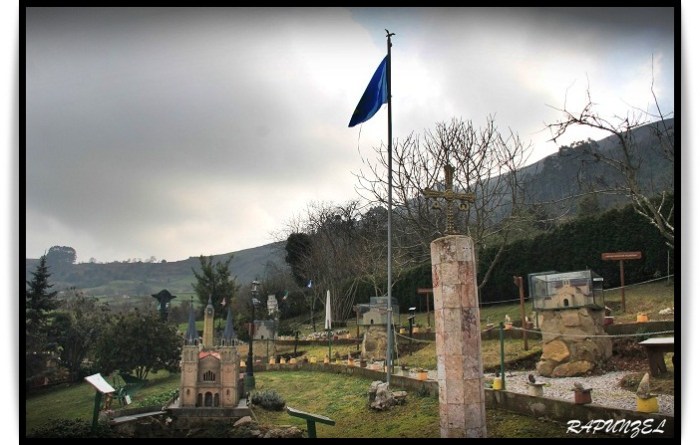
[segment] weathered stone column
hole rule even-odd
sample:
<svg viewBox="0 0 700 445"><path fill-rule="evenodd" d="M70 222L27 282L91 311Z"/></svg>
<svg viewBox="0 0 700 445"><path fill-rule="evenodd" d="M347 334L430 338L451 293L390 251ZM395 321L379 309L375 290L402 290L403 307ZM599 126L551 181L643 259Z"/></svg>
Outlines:
<svg viewBox="0 0 700 445"><path fill-rule="evenodd" d="M481 353L480 321L476 280L476 267L473 242L470 237L458 235L449 235L431 242L432 276L435 305L436 344L439 392L439 405L441 437L486 437L486 424L484 386Z"/></svg>

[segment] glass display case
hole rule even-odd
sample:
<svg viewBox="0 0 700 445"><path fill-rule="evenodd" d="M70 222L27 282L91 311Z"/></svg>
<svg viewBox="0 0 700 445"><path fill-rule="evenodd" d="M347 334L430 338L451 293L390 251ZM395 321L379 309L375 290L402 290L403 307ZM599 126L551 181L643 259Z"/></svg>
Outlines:
<svg viewBox="0 0 700 445"><path fill-rule="evenodd" d="M544 310L558 310L585 307L602 310L605 306L603 296L603 278L591 270L585 270L564 273L550 272L542 272L529 275L530 287L530 297L533 303L533 309L537 311Z"/></svg>

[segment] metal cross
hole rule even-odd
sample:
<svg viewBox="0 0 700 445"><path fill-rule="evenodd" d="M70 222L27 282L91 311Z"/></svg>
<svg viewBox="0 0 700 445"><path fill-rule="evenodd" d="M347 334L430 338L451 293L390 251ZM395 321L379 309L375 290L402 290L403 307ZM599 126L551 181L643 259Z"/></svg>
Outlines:
<svg viewBox="0 0 700 445"><path fill-rule="evenodd" d="M453 189L453 181L454 167L447 163L444 168L445 172L445 191L441 192L426 188L421 193L427 198L443 198L447 201L446 214L446 235L453 235L457 234L454 225L454 213L453 200L460 200L459 210L465 211L469 208L467 202L471 203L475 202L475 197L473 193L456 193ZM436 200L433 205L433 209L438 209L441 207Z"/></svg>

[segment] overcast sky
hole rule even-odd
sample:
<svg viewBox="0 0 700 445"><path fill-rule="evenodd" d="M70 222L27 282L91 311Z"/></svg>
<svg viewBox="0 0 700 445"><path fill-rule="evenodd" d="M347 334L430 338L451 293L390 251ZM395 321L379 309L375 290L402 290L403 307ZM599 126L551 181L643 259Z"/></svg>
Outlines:
<svg viewBox="0 0 700 445"><path fill-rule="evenodd" d="M392 39L392 102L394 139L401 139L457 117L482 126L490 114L502 130L511 129L534 148L530 163L556 151L560 145L597 134L573 133L555 144L545 126L562 117L554 108L578 109L588 87L601 113L608 116L651 107L651 82L664 112L674 111L674 10L638 8L350 9L294 9L28 8L26 26L26 257L37 258L54 245L75 247L79 262L124 260L134 258L175 261L198 255L220 254L266 244L312 201L341 202L357 198L355 175L362 167L362 156L373 156L373 148L387 141L387 106L361 127L347 128L350 117L369 80L386 52L385 28L396 34Z"/></svg>

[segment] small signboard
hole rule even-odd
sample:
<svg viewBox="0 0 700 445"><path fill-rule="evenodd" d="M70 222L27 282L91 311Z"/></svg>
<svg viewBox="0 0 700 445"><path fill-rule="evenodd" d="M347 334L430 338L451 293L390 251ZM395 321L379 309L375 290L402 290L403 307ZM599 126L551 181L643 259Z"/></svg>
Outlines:
<svg viewBox="0 0 700 445"><path fill-rule="evenodd" d="M96 389L94 405L92 427L92 431L95 432L97 427L99 411L101 406L102 394L107 394L115 392L115 389L98 373L85 377L85 380L89 383Z"/></svg>
<svg viewBox="0 0 700 445"><path fill-rule="evenodd" d="M601 258L605 260L619 261L620 267L620 285L621 301L621 305L622 313L626 311L624 286L625 288L624 273L624 260L636 260L641 259L642 255L641 251L634 251L632 252L620 252L602 253Z"/></svg>
<svg viewBox="0 0 700 445"><path fill-rule="evenodd" d="M84 379L93 386L98 391L104 394L108 393L115 392L115 389L102 377L100 373L99 373L88 376Z"/></svg>
<svg viewBox="0 0 700 445"><path fill-rule="evenodd" d="M603 260L632 260L641 259L642 254L639 250L634 252L621 252L603 253L601 256Z"/></svg>

